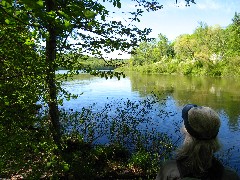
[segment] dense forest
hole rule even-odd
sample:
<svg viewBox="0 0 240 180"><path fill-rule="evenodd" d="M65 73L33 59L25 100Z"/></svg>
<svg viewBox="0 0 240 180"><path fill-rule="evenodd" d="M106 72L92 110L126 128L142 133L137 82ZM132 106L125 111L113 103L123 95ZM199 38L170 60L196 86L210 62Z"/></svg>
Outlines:
<svg viewBox="0 0 240 180"><path fill-rule="evenodd" d="M149 42L142 42L134 52L128 64L124 69L133 70L151 74L160 73L165 73L170 74L174 73L186 75L196 75L219 76L240 76L240 70L240 14L236 12L231 24L224 28L217 25L213 26L209 26L205 23L201 23L192 34L185 34L181 35L171 42L163 34L159 34L159 37Z"/></svg>

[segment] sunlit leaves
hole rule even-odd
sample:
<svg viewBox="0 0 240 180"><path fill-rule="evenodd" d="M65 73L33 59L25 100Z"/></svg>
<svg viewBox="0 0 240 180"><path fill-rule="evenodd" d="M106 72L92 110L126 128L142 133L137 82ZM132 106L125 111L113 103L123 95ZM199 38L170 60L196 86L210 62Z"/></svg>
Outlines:
<svg viewBox="0 0 240 180"><path fill-rule="evenodd" d="M239 67L240 62L238 57L240 52L239 47L240 32L239 23L239 15L236 13L233 19L233 23L225 28L218 25L210 26L201 22L192 34L183 34L176 38L173 43L172 43L167 46L166 39L162 36L158 37L162 40L158 41L157 39L149 43L146 42L140 43L139 47L135 50L130 63L135 66L135 70L146 73L178 73L186 75L193 74L215 76L239 76ZM161 52L167 53L167 57L160 58ZM160 59L164 60L161 63Z"/></svg>
<svg viewBox="0 0 240 180"><path fill-rule="evenodd" d="M58 10L57 13L58 13L63 17L67 19L65 20L69 20L70 18L66 13L61 10Z"/></svg>
<svg viewBox="0 0 240 180"><path fill-rule="evenodd" d="M10 24L10 20L9 19L5 19L5 22L8 24Z"/></svg>
<svg viewBox="0 0 240 180"><path fill-rule="evenodd" d="M7 8L11 8L12 4L11 6L11 1L3 0L0 2L3 7Z"/></svg>
<svg viewBox="0 0 240 180"><path fill-rule="evenodd" d="M40 1L37 1L37 4L42 7L44 6L44 4L42 0L38 0Z"/></svg>
<svg viewBox="0 0 240 180"><path fill-rule="evenodd" d="M68 20L64 20L64 23L65 27L69 27L71 24Z"/></svg>
<svg viewBox="0 0 240 180"><path fill-rule="evenodd" d="M56 1L55 9L48 12L46 12L45 6L46 4L44 0L40 0L35 3L28 0L18 1L15 6L12 6L12 11L9 15L14 12L18 16L16 20L22 23L28 24L34 31L39 31L35 37L36 38L48 38L47 31L47 25L50 24L55 27L57 32L59 41L63 41L59 45L67 47L66 41L71 35L78 36L84 43L82 49L89 53L93 51L98 53L93 55L100 55L101 57L100 49L104 49L107 53L109 49L112 51L116 49L126 50L137 45L137 40L144 39L146 35L151 31L141 30L134 27L126 27L120 22L109 21L109 11L100 3L92 1L82 1L60 2ZM142 6L146 8L150 8L152 10L158 10L152 7L157 6L157 3L143 1L141 2L136 2L136 6ZM133 17L133 21L139 21L138 17L143 13L143 9L137 8L137 13L132 12ZM110 1L115 7L121 8L121 0ZM101 47L98 45L100 42L94 37L96 34L101 36ZM79 33L74 29L81 29L86 32L86 33ZM96 46L88 41L97 41ZM7 6L7 1L2 1L3 5ZM91 33L91 36L86 36L87 31ZM126 41L127 36L131 38L131 40ZM101 20L95 18L101 16ZM111 38L110 42L105 39ZM5 23L9 23L7 19ZM64 47L59 47L57 48L61 49ZM106 40L107 43L103 43Z"/></svg>
<svg viewBox="0 0 240 180"><path fill-rule="evenodd" d="M34 41L30 39L26 39L25 44L31 46L29 45L34 45Z"/></svg>
<svg viewBox="0 0 240 180"><path fill-rule="evenodd" d="M96 13L92 11L88 10L87 9L84 13L84 14L87 19L91 19L95 17L96 15Z"/></svg>
<svg viewBox="0 0 240 180"><path fill-rule="evenodd" d="M163 58L166 58L172 56L172 47L170 43L166 37L164 35L160 34L159 34L157 39L147 42L146 41L139 44L138 49L137 47L132 56L132 60L134 65L141 65L158 62L161 62Z"/></svg>
<svg viewBox="0 0 240 180"><path fill-rule="evenodd" d="M195 53L197 49L196 48L196 44L197 46L195 39L194 40L193 36L186 34L187 35L182 35L177 38L174 43L174 50L176 54L176 56L177 56L181 59L188 59L186 58L190 59L194 58L194 53Z"/></svg>
<svg viewBox="0 0 240 180"><path fill-rule="evenodd" d="M235 13L235 14L232 20L233 20L233 23L227 27L226 31L227 37L227 42L228 52L229 56L239 56L240 50L239 46L240 42L240 13Z"/></svg>
<svg viewBox="0 0 240 180"><path fill-rule="evenodd" d="M82 1L76 0L67 1L41 0L35 1L29 0L13 1L2 0L0 3L2 21L0 34L1 48L1 61L0 69L3 75L1 79L3 86L1 86L0 97L6 97L1 102L1 111L4 115L0 120L5 123L3 127L6 129L0 132L6 136L10 134L13 139L19 140L25 148L32 142L32 132L25 127L40 127L44 124L47 130L50 128L52 133L47 140L51 142L51 136L55 140L56 131L60 132L60 127L56 125L59 123L57 105L62 103L61 99L57 102L58 89L55 88L58 84L55 77L55 71L59 65L64 65L74 68L73 64L68 61L64 62L63 58L56 59L55 56L57 50L61 56L62 52L77 51L81 54L87 54L102 57L103 52L111 52L115 50L127 50L138 45L139 40L146 40L146 36L150 33L150 29L139 29L132 25L126 25L121 21L114 21L109 18L110 12L101 2L93 0L86 0ZM34 104L42 97L49 105L51 125L44 121L38 121L35 117ZM130 14L133 21L139 21L139 17L144 11L142 7L148 10L157 10L161 8L157 2L151 1L135 1L138 10L134 13ZM115 75L118 79L124 74L116 72L107 72L107 73L85 69L89 73L107 78L111 78ZM43 159L48 167L55 168L58 164L58 160L55 154L51 154L51 158ZM24 159L26 154L23 150L22 156L5 159L4 164L15 160L19 165L26 164L19 159ZM16 141L10 141L12 145L6 144L6 149L0 151L1 153L9 147L13 153L18 153L13 150L18 150ZM121 0L109 0L116 8L121 8ZM77 44L70 43L71 37L77 40ZM66 171L68 170L68 164L63 164L62 168ZM13 167L15 173L19 172L19 167ZM91 125L90 134L91 136L95 131ZM51 147L54 143L45 143ZM33 143L38 148L41 144ZM39 46L46 42L46 46ZM27 138L21 138L21 135ZM125 127L126 132L129 130Z"/></svg>
<svg viewBox="0 0 240 180"><path fill-rule="evenodd" d="M126 100L119 100L108 103L103 106L95 111L96 103L89 107L85 107L78 111L65 111L61 112L62 122L65 128L65 133L70 133L79 132L85 141L93 144L103 137L103 136L108 138L109 143L117 143L122 145L133 150L138 150L143 147L151 151L155 151L162 153L162 150L166 149L169 150L174 146L170 144L168 147L169 140L167 136L159 132L157 128L152 129L153 125L156 121L151 114L154 112L159 111L159 116L168 116L172 114L158 109L158 103L161 103L154 96L150 96L142 100L136 101ZM92 135L89 131L92 131L90 127L94 127L95 131ZM74 127L70 129L67 126ZM161 146L164 144L166 146Z"/></svg>

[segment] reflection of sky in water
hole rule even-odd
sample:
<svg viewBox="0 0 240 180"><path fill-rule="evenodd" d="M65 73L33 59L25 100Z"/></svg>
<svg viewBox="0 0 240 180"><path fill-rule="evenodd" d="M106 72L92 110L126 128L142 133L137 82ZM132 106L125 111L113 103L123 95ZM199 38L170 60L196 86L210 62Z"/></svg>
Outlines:
<svg viewBox="0 0 240 180"><path fill-rule="evenodd" d="M130 100L132 101L136 101L146 98L140 94L138 90L132 87L132 83L129 78L125 78L120 80L120 81L115 78L106 80L103 78L98 78L94 77L89 80L76 80L70 81L63 83L63 88L71 93L76 94L81 94L78 98L73 100L69 101L64 100L63 107L66 109L70 109L79 110L83 107L87 107L92 105L93 103L97 103L95 107L95 111L101 110L107 103L112 103L112 101L116 105L122 101ZM181 134L178 127L182 125L181 110L183 105L192 101L190 98L185 100L181 100L182 102L174 100L177 92L173 91L173 95L166 95L164 103L154 105L153 110L145 117L147 118L149 117L155 120L149 126L148 128L159 129L159 131L165 132L171 135L174 139L174 140L178 139ZM230 117L226 114L229 114L228 109L224 110L223 111L223 107L219 112L222 122L221 129L220 127L219 137L223 145L222 149L226 151L228 148L236 147L230 152L234 155L231 156L230 162L232 166L237 166L240 170L240 161L239 163L240 155L239 148L240 136L240 130L239 126L240 122L240 116L238 117L238 121L231 122ZM209 104L205 104L205 106L211 106L212 102L216 101L217 105L214 109L220 109L219 106L225 103L225 99L221 99L222 92L221 89L210 86L206 92L203 92L204 97L209 93L216 97L217 99L208 100ZM181 95L188 92L183 92L183 89L179 90L177 96L180 100ZM141 87L145 94L147 94L147 87ZM196 87L191 86L191 90L196 91ZM240 109L237 106L235 110L236 112ZM194 99L196 102L202 99ZM146 127L143 123L142 128ZM182 141L177 142L179 145ZM164 112L168 112L168 114L164 114ZM174 88L171 86L172 90ZM108 114L111 115L111 112Z"/></svg>
<svg viewBox="0 0 240 180"><path fill-rule="evenodd" d="M77 110L83 107L84 106L88 106L92 104L98 102L96 103L100 106L104 106L104 104L109 102L116 98L119 99L123 98L124 100L129 99L133 100L137 98L138 94L135 92L131 92L131 84L129 79L125 78L126 79L117 80L117 78L107 79L93 79L90 83L86 83L90 81L81 81L75 80L68 83L63 84L63 88L71 93L76 94L82 94L76 99L74 99L70 101L64 101L64 108L69 109L69 108Z"/></svg>

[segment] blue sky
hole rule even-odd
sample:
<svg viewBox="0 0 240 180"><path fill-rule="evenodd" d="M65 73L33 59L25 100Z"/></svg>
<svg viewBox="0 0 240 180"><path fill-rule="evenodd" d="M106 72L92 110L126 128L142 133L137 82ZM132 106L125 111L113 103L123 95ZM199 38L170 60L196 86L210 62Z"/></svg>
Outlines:
<svg viewBox="0 0 240 180"><path fill-rule="evenodd" d="M152 29L152 32L149 37L156 38L159 33L166 35L168 39L172 41L178 36L182 34L191 34L199 26L199 22L204 22L211 26L218 24L222 27L225 27L232 23L232 19L235 13L236 12L240 13L240 0L195 0L196 4L191 4L191 7L185 7L185 0L178 0L178 4L175 4L175 0L158 0L163 5L163 9L153 12L144 13L142 17L140 17L141 22L136 24L139 28L143 28L147 27ZM129 0L122 0L122 7L119 11L130 11L134 9L134 3ZM120 13L116 13L114 17L117 20L124 18ZM116 52L111 55L116 57ZM124 55L123 57L130 57Z"/></svg>
<svg viewBox="0 0 240 180"><path fill-rule="evenodd" d="M193 4L192 3L190 7L186 7L184 1L182 1L176 6L175 1L171 0L161 0L164 8L156 12L147 13L141 18L141 22L138 27L149 27L153 29L151 36L157 37L157 34L161 33L167 36L170 40L174 40L178 35L186 33L191 33L195 30L198 25L199 27L199 22L204 22L211 26L217 24L223 27L228 26L232 21L235 12L240 12L240 0L194 0L198 4Z"/></svg>

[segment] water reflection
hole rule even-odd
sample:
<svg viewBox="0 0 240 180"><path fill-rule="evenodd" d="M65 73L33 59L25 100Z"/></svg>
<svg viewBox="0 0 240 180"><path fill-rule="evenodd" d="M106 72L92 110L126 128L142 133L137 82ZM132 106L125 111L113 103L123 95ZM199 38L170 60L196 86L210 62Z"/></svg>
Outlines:
<svg viewBox="0 0 240 180"><path fill-rule="evenodd" d="M224 110L229 120L229 125L231 129L238 130L240 121L240 96L239 92L240 86L240 82L233 78L222 78L200 77L191 77L172 75L151 75L131 74L127 74L131 81L133 91L138 91L142 97L153 92L159 96L159 98L164 98L168 96L172 96L175 99L178 106L182 106L188 103L195 103L201 105L212 107L214 109L219 112Z"/></svg>
<svg viewBox="0 0 240 180"><path fill-rule="evenodd" d="M229 148L237 147L231 151L232 155L224 156L228 158L231 157L229 161L232 167L237 167L240 173L239 151L239 147L240 127L240 94L239 96L240 83L236 79L220 78L194 77L189 77L169 75L152 75L130 74L125 78L118 81L116 77L108 80L84 74L80 74L64 82L62 87L71 93L76 94L82 94L76 99L72 99L69 101L64 100L63 108L68 109L80 110L81 108L90 106L96 102L95 111L98 111L107 104L112 104L117 105L121 102L123 106L125 101L129 100L133 102L144 99L150 94L154 93L161 102L153 108L153 112L149 113L154 122L150 125L152 129L158 129L161 131L175 135L172 137L177 139L180 135L176 131L176 127L181 127L181 110L184 105L188 103L194 103L211 107L219 113L222 123L219 134L220 139L223 144L223 148L224 152L228 152ZM167 112L165 114L161 112Z"/></svg>

